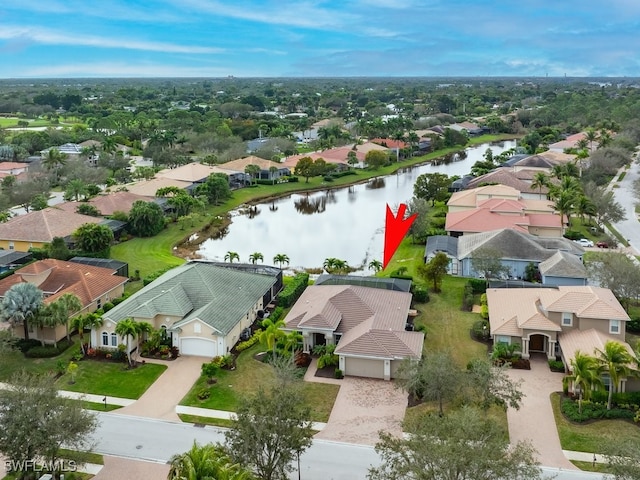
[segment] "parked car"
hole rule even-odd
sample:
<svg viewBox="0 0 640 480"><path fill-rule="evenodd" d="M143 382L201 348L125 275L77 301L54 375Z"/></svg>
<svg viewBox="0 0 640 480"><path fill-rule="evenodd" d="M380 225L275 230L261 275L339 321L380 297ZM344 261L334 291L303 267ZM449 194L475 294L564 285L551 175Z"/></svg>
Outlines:
<svg viewBox="0 0 640 480"><path fill-rule="evenodd" d="M603 241L600 241L596 243L596 246L599 248L609 248L609 244L607 242Z"/></svg>
<svg viewBox="0 0 640 480"><path fill-rule="evenodd" d="M594 242L585 238L583 238L581 239L573 241L583 247L594 247Z"/></svg>

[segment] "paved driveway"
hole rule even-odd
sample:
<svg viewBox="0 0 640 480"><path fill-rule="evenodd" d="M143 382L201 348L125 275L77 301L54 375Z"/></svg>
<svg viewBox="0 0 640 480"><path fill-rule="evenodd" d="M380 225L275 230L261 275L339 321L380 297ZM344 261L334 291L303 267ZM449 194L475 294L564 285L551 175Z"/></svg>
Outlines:
<svg viewBox="0 0 640 480"><path fill-rule="evenodd" d="M176 360L164 362L146 359L147 362L167 364L168 368L136 402L129 406L117 410L117 414L139 416L180 422L179 416L175 413L175 408L200 376L202 363L208 362L211 358L188 356L180 356Z"/></svg>
<svg viewBox="0 0 640 480"><path fill-rule="evenodd" d="M94 480L157 480L167 478L170 469L169 465L114 457L108 456L104 456L104 466L100 472L94 476Z"/></svg>
<svg viewBox="0 0 640 480"><path fill-rule="evenodd" d="M340 388L329 419L325 428L317 434L314 438L364 445L375 445L379 438L378 433L381 429L401 437L402 433L401 424L403 420L407 403L407 393L394 387L394 383L389 381L350 377L339 380L314 377L316 360L314 359L305 376L305 380L339 384Z"/></svg>
<svg viewBox="0 0 640 480"><path fill-rule="evenodd" d="M538 453L538 459L543 465L565 469L578 470L564 455L561 448L550 400L550 394L562 390L562 379L565 374L552 372L549 369L546 357L542 356L531 357L531 370L509 370L510 378L523 380L521 388L525 396L520 410L508 409L507 415L510 438L513 443L525 440L530 441Z"/></svg>

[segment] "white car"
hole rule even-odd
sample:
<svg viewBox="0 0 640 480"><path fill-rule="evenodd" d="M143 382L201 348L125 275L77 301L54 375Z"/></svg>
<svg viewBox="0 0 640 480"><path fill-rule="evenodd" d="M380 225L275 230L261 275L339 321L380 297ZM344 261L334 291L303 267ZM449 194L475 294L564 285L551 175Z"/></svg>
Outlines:
<svg viewBox="0 0 640 480"><path fill-rule="evenodd" d="M583 238L582 239L576 240L573 241L583 247L594 247L594 245L593 241Z"/></svg>

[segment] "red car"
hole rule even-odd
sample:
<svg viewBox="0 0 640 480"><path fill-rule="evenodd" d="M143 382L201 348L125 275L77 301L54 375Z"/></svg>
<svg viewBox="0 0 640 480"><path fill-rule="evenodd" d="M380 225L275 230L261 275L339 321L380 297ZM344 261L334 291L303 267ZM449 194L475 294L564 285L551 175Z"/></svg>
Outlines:
<svg viewBox="0 0 640 480"><path fill-rule="evenodd" d="M609 248L608 242L600 241L596 243L596 246L599 248Z"/></svg>

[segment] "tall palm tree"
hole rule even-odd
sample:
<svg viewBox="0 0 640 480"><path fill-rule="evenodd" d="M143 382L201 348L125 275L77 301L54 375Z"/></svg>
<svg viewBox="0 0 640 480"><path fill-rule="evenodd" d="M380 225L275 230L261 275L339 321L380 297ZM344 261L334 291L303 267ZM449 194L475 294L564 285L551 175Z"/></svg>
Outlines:
<svg viewBox="0 0 640 480"><path fill-rule="evenodd" d="M113 154L117 149L117 143L114 137L110 136L106 136L102 142L101 147L102 151L108 154Z"/></svg>
<svg viewBox="0 0 640 480"><path fill-rule="evenodd" d="M67 341L70 341L69 328L69 318L74 315L79 313L83 306L82 302L80 300L75 294L69 293L65 293L54 303L60 304L65 317L64 322L66 330L66 337Z"/></svg>
<svg viewBox="0 0 640 480"><path fill-rule="evenodd" d="M142 338L143 334L147 334L154 331L153 325L148 322L135 322L136 330L136 352L139 357L140 351L140 342Z"/></svg>
<svg viewBox="0 0 640 480"><path fill-rule="evenodd" d="M250 262L255 265L258 261L264 262L264 257L262 253L258 252L255 252L251 254L250 253L249 258Z"/></svg>
<svg viewBox="0 0 640 480"><path fill-rule="evenodd" d="M335 270L336 266L336 262L339 259L331 257L330 258L326 258L323 263L323 267L328 273L332 273Z"/></svg>
<svg viewBox="0 0 640 480"><path fill-rule="evenodd" d="M64 309L64 305L58 302L54 302L49 304L44 304L39 310L37 316L36 314L38 326L42 329L46 327L53 329L53 338L54 348L57 348L57 336L55 332L56 327L67 323L67 315ZM44 335L43 333L41 340L42 345L44 346Z"/></svg>
<svg viewBox="0 0 640 480"><path fill-rule="evenodd" d="M285 349L290 349L293 356L297 348L303 340L303 335L298 331L293 330L287 334L284 338L285 345Z"/></svg>
<svg viewBox="0 0 640 480"><path fill-rule="evenodd" d="M200 446L195 441L192 447L188 452L174 455L170 461L170 469L167 480L253 480L253 475L238 464L234 464L222 448L211 443Z"/></svg>
<svg viewBox="0 0 640 480"><path fill-rule="evenodd" d="M286 263L288 266L290 261L289 257L285 254L276 254L273 259L273 263L281 265L279 266L282 267L282 265Z"/></svg>
<svg viewBox="0 0 640 480"><path fill-rule="evenodd" d="M5 294L0 303L0 315L3 321L8 321L13 327L22 324L24 329L24 339L29 340L29 323L34 320L38 311L43 304L43 292L31 283L19 283L12 286Z"/></svg>
<svg viewBox="0 0 640 480"><path fill-rule="evenodd" d="M602 129L600 133L598 140L598 148L602 148L606 147L611 144L612 140L613 140L610 133L606 130Z"/></svg>
<svg viewBox="0 0 640 480"><path fill-rule="evenodd" d="M549 179L546 173L542 171L538 171L534 176L531 185L532 188L537 188L539 191L539 195L541 195L541 191L543 187L549 187Z"/></svg>
<svg viewBox="0 0 640 480"><path fill-rule="evenodd" d="M567 190L561 190L555 201L553 206L555 210L559 213L562 233L564 233L564 219L566 215L567 220L567 224L570 228L571 225L570 220L570 215L573 210L574 206L575 196L574 192Z"/></svg>
<svg viewBox="0 0 640 480"><path fill-rule="evenodd" d="M596 206L590 198L583 194L581 194L577 199L575 206L576 213L580 215L582 222L584 223L585 216L588 216L590 219L596 215L597 215L597 210Z"/></svg>
<svg viewBox="0 0 640 480"><path fill-rule="evenodd" d="M591 152L593 149L593 144L597 138L597 134L595 130L592 128L590 128L585 131L585 136L586 140L589 142L589 148Z"/></svg>
<svg viewBox="0 0 640 480"><path fill-rule="evenodd" d="M607 341L603 350L595 349L598 356L597 360L600 367L600 371L608 375L610 379L609 392L607 405L607 409L610 410L612 405L612 399L613 393L617 390L621 378L628 376L631 372L631 365L635 360L633 357L621 343L614 341Z"/></svg>
<svg viewBox="0 0 640 480"><path fill-rule="evenodd" d="M48 151L42 161L42 165L44 166L47 171L54 171L56 176L56 182L59 178L59 168L65 165L68 157L66 153L61 152L56 148L52 148L48 150Z"/></svg>
<svg viewBox="0 0 640 480"><path fill-rule="evenodd" d="M278 173L278 167L274 166L270 166L272 167L269 167L269 171L272 182L272 185L275 184L276 176L277 171Z"/></svg>
<svg viewBox="0 0 640 480"><path fill-rule="evenodd" d="M226 261L230 261L228 262L233 263L234 260L236 260L240 261L240 258L238 253L237 252L229 251L225 254L224 259Z"/></svg>
<svg viewBox="0 0 640 480"><path fill-rule="evenodd" d="M68 182L66 186L65 193L65 198L69 198L73 199L77 202L80 201L80 197L86 197L88 193L87 187L83 181L79 179L75 179Z"/></svg>
<svg viewBox="0 0 640 480"><path fill-rule="evenodd" d="M262 321L262 331L259 335L259 340L269 351L271 349L275 358L275 348L278 340L286 335L284 331L280 329L285 326L284 320L280 319L275 321L275 322L268 318Z"/></svg>
<svg viewBox="0 0 640 480"><path fill-rule="evenodd" d="M138 334L138 328L134 319L130 317L122 320L118 322L115 329L115 333L125 339L126 343L126 352L128 360L129 365L133 366L131 354L131 346L130 339L135 339Z"/></svg>
<svg viewBox="0 0 640 480"><path fill-rule="evenodd" d="M89 313L85 315L77 315L70 320L70 328L73 330L77 330L79 335L81 351L83 355L85 354L84 343L84 330L87 328L97 328L103 326L103 319L98 315L94 313Z"/></svg>
<svg viewBox="0 0 640 480"><path fill-rule="evenodd" d="M581 414L582 400L590 400L592 388L602 387L602 380L600 376L598 361L593 357L577 351L570 363L571 367L571 374L564 378L565 383L572 383L574 394L577 386L579 390L579 411Z"/></svg>
<svg viewBox="0 0 640 480"><path fill-rule="evenodd" d="M249 175L253 184L253 181L257 179L260 174L261 170L259 166L254 164L250 164L245 167L245 173Z"/></svg>
<svg viewBox="0 0 640 480"><path fill-rule="evenodd" d="M383 269L383 263L376 259L373 259L373 260L369 262L368 267L370 270L374 270L376 273Z"/></svg>

